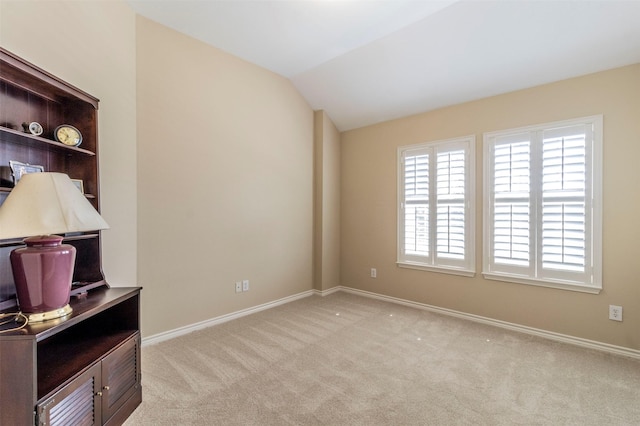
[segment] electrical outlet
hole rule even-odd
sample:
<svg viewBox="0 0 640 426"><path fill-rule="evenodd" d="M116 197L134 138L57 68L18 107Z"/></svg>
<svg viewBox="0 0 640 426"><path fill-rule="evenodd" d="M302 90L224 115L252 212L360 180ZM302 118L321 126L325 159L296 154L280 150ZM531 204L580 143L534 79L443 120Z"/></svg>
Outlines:
<svg viewBox="0 0 640 426"><path fill-rule="evenodd" d="M618 321L622 321L622 314L623 308L620 306L613 305L609 305L609 319L611 320Z"/></svg>
<svg viewBox="0 0 640 426"><path fill-rule="evenodd" d="M235 285L235 292L238 293L242 292L242 282L236 282Z"/></svg>
<svg viewBox="0 0 640 426"><path fill-rule="evenodd" d="M376 268L371 268L370 274L371 278L376 278L377 276L377 272Z"/></svg>
<svg viewBox="0 0 640 426"><path fill-rule="evenodd" d="M250 287L249 286L249 280L243 280L242 283L242 291L249 291Z"/></svg>

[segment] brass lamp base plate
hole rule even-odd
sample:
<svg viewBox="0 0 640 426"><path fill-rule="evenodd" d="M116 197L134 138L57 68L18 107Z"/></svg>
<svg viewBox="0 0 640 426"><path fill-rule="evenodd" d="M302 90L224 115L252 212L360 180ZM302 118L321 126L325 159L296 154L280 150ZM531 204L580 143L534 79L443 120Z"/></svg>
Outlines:
<svg viewBox="0 0 640 426"><path fill-rule="evenodd" d="M51 311L40 313L23 313L28 319L29 323L45 321L62 317L69 315L72 311L72 309L68 303L66 306Z"/></svg>

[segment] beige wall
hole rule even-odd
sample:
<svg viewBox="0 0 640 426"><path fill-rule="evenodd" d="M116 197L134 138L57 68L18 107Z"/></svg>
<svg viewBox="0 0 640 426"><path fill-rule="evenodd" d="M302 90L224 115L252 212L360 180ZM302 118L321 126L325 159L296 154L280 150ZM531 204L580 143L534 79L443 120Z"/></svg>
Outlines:
<svg viewBox="0 0 640 426"><path fill-rule="evenodd" d="M583 338L640 350L640 266L638 245L640 229L637 222L640 215L640 172L638 166L640 153L640 64L459 105L343 133L342 138L342 230L341 285ZM481 277L482 215L482 132L491 131L596 114L604 114L604 266L603 291L597 295L486 280ZM477 135L477 170L476 277L470 278L398 268L396 263L396 150L397 146L469 135ZM623 323L608 320L608 304L623 305ZM369 278L370 267L378 268L378 279Z"/></svg>
<svg viewBox="0 0 640 426"><path fill-rule="evenodd" d="M135 13L122 1L97 2L61 1L0 1L0 45L10 51L100 99L99 120L99 134L101 193L101 212L112 228L103 232L103 268L109 282L115 286L127 286L136 284L137 257L136 226L136 135L135 60Z"/></svg>
<svg viewBox="0 0 640 426"><path fill-rule="evenodd" d="M138 197L139 283L144 286L142 333L149 336L312 289L313 111L288 80L139 16L137 20L138 158ZM250 279L250 292L236 294L233 283L245 279Z"/></svg>
<svg viewBox="0 0 640 426"><path fill-rule="evenodd" d="M99 125L102 214L112 227L103 234L103 263L106 276L112 285L144 285L142 318L143 334L147 336L305 291L312 287L312 182L313 112L288 80L143 19L136 25L136 14L122 1L100 2L55 1L14 2L0 1L0 42L2 46L67 81L100 98ZM250 279L251 291L236 295L234 289L235 280ZM72 21L78 25L51 28L52 21ZM142 84L136 91L136 79Z"/></svg>
<svg viewBox="0 0 640 426"><path fill-rule="evenodd" d="M340 142L340 134L328 115L323 111L315 111L314 116L314 256L314 289L323 291L340 285Z"/></svg>

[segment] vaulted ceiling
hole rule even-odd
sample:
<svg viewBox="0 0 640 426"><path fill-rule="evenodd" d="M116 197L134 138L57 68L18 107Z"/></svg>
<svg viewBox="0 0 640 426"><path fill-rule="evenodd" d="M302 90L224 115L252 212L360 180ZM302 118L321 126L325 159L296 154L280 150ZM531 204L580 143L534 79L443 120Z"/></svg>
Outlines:
<svg viewBox="0 0 640 426"><path fill-rule="evenodd" d="M463 102L630 64L640 62L640 0L618 1L539 1L326 0L257 1L235 0L128 0L137 13L281 75L291 80L313 109L324 109L341 131Z"/></svg>

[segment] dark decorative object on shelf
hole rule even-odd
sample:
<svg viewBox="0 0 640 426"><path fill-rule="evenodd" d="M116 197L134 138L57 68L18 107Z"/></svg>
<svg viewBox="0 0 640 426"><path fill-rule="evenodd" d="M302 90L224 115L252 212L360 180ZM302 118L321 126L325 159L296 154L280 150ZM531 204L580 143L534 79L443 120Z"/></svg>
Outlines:
<svg viewBox="0 0 640 426"><path fill-rule="evenodd" d="M29 132L35 136L40 136L43 132L43 128L41 124L37 122L33 122L29 123L25 122L22 125L24 129L25 132Z"/></svg>

